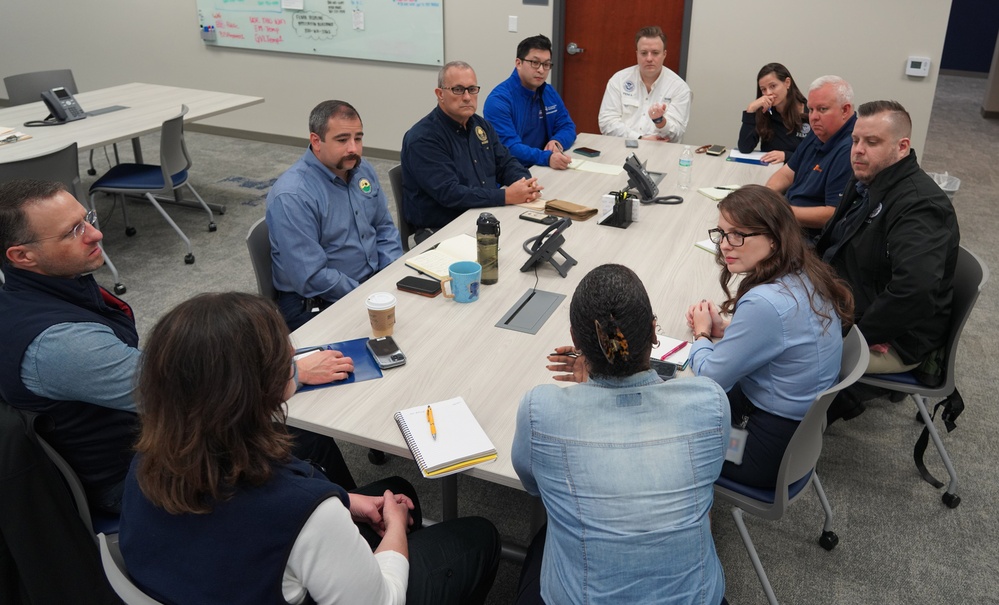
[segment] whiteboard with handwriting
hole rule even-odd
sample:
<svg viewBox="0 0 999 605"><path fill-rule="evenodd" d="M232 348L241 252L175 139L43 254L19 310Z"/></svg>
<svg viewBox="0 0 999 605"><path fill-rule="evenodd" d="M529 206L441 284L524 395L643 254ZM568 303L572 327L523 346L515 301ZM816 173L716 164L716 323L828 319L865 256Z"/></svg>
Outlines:
<svg viewBox="0 0 999 605"><path fill-rule="evenodd" d="M443 0L197 0L199 27L205 44L216 46L439 66L443 65Z"/></svg>

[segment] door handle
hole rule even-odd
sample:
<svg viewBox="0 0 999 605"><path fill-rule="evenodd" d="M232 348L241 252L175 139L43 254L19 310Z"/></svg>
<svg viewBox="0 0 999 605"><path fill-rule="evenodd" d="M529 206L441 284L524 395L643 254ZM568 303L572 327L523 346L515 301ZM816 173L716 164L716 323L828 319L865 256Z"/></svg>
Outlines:
<svg viewBox="0 0 999 605"><path fill-rule="evenodd" d="M585 49L581 48L574 42L570 42L567 46L566 50L568 54L573 55L583 53Z"/></svg>

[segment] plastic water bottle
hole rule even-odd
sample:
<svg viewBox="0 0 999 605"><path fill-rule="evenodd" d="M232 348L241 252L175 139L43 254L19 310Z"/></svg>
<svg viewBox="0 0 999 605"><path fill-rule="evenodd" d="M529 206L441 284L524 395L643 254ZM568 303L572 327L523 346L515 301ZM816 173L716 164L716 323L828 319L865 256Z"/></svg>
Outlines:
<svg viewBox="0 0 999 605"><path fill-rule="evenodd" d="M679 160L678 182L680 189L685 191L690 188L692 176L692 172L693 154L690 146L685 146Z"/></svg>

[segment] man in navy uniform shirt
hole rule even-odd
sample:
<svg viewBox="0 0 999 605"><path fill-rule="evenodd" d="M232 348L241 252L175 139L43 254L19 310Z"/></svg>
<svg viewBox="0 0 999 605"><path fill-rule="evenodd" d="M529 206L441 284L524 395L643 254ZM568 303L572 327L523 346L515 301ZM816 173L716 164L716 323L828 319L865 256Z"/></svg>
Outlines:
<svg viewBox="0 0 999 605"><path fill-rule="evenodd" d="M474 70L466 62L454 61L445 65L439 73L436 94L438 106L411 128L404 136L401 153L403 176L403 208L405 220L413 227L417 244L470 208L482 208L529 202L537 198L542 188L530 174L500 141L493 127L476 112L479 87Z"/></svg>

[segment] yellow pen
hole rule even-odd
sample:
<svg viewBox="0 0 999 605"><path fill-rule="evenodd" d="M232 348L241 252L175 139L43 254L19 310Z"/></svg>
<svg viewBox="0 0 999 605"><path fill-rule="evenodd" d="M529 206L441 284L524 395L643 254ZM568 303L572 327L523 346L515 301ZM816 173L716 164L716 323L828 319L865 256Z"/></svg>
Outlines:
<svg viewBox="0 0 999 605"><path fill-rule="evenodd" d="M435 425L434 420L432 409L430 405L428 405L427 410L427 420L430 426L431 434L434 440L438 439L437 438L437 433Z"/></svg>

